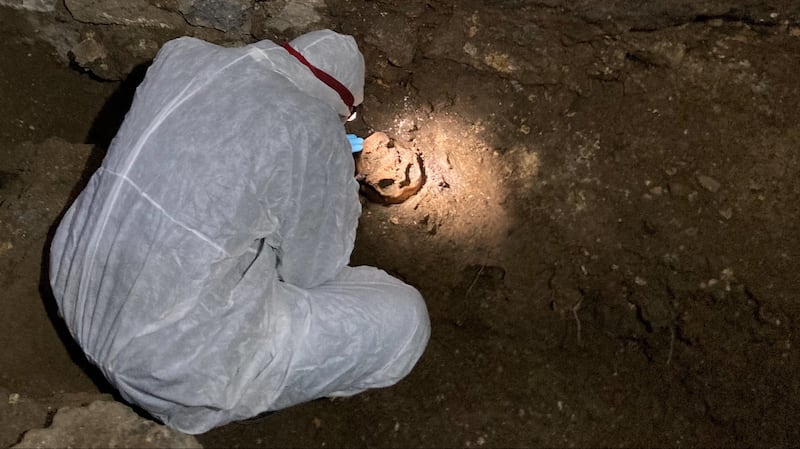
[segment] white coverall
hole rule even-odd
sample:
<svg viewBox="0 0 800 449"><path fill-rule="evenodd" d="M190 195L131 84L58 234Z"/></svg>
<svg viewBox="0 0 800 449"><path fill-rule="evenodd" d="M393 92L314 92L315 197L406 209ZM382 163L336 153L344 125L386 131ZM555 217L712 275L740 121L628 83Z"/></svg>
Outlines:
<svg viewBox="0 0 800 449"><path fill-rule="evenodd" d="M360 210L350 147L340 118L349 112L341 97L283 48L267 40L240 48L225 48L187 37L166 43L153 62L102 165L62 219L51 246L50 282L62 317L87 356L124 397L176 429L195 435L226 423L322 397L353 395L369 388L392 385L409 373L425 348L431 331L427 311L418 291L374 267L348 267ZM325 30L302 35L290 44L311 63L334 77L351 91L358 105L363 99L364 63L353 38Z"/></svg>

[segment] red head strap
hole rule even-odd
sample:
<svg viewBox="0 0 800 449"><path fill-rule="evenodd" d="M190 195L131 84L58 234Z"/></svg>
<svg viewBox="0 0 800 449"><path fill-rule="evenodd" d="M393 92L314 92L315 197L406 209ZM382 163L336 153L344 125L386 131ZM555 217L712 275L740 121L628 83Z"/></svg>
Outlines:
<svg viewBox="0 0 800 449"><path fill-rule="evenodd" d="M313 65L301 54L289 45L289 43L283 43L282 46L291 55L304 65L308 67L315 76L321 81L335 91L336 91L352 114L354 107L354 97L347 87L342 84L331 75Z"/></svg>

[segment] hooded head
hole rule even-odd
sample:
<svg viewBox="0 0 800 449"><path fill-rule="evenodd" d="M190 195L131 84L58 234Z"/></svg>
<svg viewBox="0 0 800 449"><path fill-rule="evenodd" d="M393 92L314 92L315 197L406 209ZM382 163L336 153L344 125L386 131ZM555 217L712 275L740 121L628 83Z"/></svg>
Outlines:
<svg viewBox="0 0 800 449"><path fill-rule="evenodd" d="M298 52L311 64L334 78L351 92L354 99L353 106L359 105L363 102L364 92L365 62L353 37L336 33L330 30L319 30L302 35L291 41L289 45ZM337 94L335 95L325 95L326 101L335 102L331 106L343 116L349 115L348 108ZM322 83L322 88L334 90Z"/></svg>

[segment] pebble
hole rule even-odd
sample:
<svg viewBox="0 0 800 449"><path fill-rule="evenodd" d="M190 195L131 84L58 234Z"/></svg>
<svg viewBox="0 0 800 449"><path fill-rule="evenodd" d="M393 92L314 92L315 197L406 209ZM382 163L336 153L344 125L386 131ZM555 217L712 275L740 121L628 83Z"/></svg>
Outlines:
<svg viewBox="0 0 800 449"><path fill-rule="evenodd" d="M720 279L727 281L733 280L734 278L734 272L732 268L727 267L722 270L720 275Z"/></svg>
<svg viewBox="0 0 800 449"><path fill-rule="evenodd" d="M686 185L678 182L669 182L668 187L669 193L674 196L681 197L685 197L689 195L692 191Z"/></svg>
<svg viewBox="0 0 800 449"><path fill-rule="evenodd" d="M725 207L727 208L720 209L719 212L720 215L727 220L731 219L733 215L733 209L729 207Z"/></svg>
<svg viewBox="0 0 800 449"><path fill-rule="evenodd" d="M6 242L0 242L0 256L2 256L7 252L13 249L14 247L13 243L9 241L4 241Z"/></svg>
<svg viewBox="0 0 800 449"><path fill-rule="evenodd" d="M701 186L707 190L713 193L717 192L721 186L720 182L709 176L705 175L697 175L697 179Z"/></svg>

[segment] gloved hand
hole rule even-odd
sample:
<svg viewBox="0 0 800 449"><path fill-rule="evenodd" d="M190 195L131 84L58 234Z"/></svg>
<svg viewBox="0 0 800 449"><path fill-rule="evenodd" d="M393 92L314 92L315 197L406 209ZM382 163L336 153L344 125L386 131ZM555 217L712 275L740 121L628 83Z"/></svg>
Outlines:
<svg viewBox="0 0 800 449"><path fill-rule="evenodd" d="M358 137L354 134L347 134L347 136L351 146L351 150L354 154L363 150L363 143L364 139Z"/></svg>

